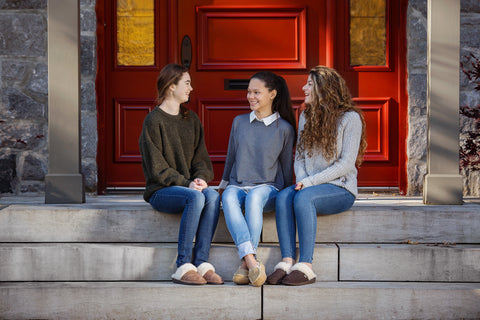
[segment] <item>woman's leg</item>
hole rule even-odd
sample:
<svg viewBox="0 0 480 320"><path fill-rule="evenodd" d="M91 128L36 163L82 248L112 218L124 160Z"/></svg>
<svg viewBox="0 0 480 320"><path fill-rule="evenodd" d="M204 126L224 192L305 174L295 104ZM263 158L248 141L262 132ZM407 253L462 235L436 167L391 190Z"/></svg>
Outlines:
<svg viewBox="0 0 480 320"><path fill-rule="evenodd" d="M299 242L300 251L299 262L311 264L313 259L313 254L316 235L317 214L336 214L348 210L353 204L355 200L355 196L346 189L330 184L322 184L303 189L298 191L294 199L294 208L296 220L298 228Z"/></svg>
<svg viewBox="0 0 480 320"><path fill-rule="evenodd" d="M291 263L295 260L296 248L296 225L293 205L295 196L297 192L295 189L295 185L293 185L280 191L276 199L276 212L275 212L277 232L280 246L282 259L286 259L290 258L289 263Z"/></svg>
<svg viewBox="0 0 480 320"><path fill-rule="evenodd" d="M205 204L205 197L202 192L184 187L178 186L173 186L157 190L151 197L149 201L153 208L164 213L179 213L183 211L179 229L178 244L178 254L176 263L178 267L186 263L191 263L192 259L192 253L193 241L198 228L200 217Z"/></svg>
<svg viewBox="0 0 480 320"><path fill-rule="evenodd" d="M201 215L195 240L193 263L196 267L202 263L208 261L211 243L217 224L219 216L219 207L220 197L217 191L211 188L205 188L202 192L205 197L205 204Z"/></svg>
<svg viewBox="0 0 480 320"><path fill-rule="evenodd" d="M257 249L262 229L263 221L263 211L273 211L275 208L275 199L278 192L275 188L269 185L263 185L251 189L247 194L245 200L245 218L250 234L250 240L255 250Z"/></svg>
<svg viewBox="0 0 480 320"><path fill-rule="evenodd" d="M240 188L235 186L228 186L222 194L222 202L226 223L229 231L238 249L238 254L240 259L249 254L255 254L255 250L251 241L249 229L242 211L245 202L246 192Z"/></svg>

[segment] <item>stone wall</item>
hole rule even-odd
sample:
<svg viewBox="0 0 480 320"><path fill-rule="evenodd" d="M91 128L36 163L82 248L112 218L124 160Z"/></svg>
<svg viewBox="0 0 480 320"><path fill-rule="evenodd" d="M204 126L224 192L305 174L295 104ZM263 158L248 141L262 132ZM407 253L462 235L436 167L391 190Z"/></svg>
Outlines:
<svg viewBox="0 0 480 320"><path fill-rule="evenodd" d="M48 122L47 12L47 0L0 0L0 193L19 194L44 192L44 178L48 170L48 144L47 140ZM87 191L94 191L96 187L97 168L96 163L96 147L97 143L95 85L96 65L96 31L95 0L81 0L81 85L82 125L82 170L85 176Z"/></svg>
<svg viewBox="0 0 480 320"><path fill-rule="evenodd" d="M408 123L407 154L408 161L407 165L408 195L420 195L423 190L423 179L427 170L426 164L427 148L427 108L426 104L427 94L427 0L410 0L408 5L407 38L408 45L407 62L408 81L407 86L409 98L408 114L409 116ZM480 2L476 0L461 0L461 37L460 41L461 51L461 57L473 53L480 57ZM460 77L460 105L474 106L479 104L480 100L479 92L474 90L473 84L469 82L465 75L459 69ZM461 173L465 176L464 185L464 195L480 196L480 172L471 168L462 168ZM472 129L473 120L459 115L460 120L460 135L461 143L465 142L465 132Z"/></svg>

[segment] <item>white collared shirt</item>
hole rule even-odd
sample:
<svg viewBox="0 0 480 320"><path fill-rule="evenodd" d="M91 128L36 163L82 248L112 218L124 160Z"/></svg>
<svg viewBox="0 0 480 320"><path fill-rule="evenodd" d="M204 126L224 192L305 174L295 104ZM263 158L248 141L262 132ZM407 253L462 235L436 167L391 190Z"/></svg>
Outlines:
<svg viewBox="0 0 480 320"><path fill-rule="evenodd" d="M264 126L268 126L276 120L280 118L282 118L281 117L278 112L276 112L262 119L258 119L258 118L253 110L250 114L250 123L254 121L255 120L262 122L266 125Z"/></svg>

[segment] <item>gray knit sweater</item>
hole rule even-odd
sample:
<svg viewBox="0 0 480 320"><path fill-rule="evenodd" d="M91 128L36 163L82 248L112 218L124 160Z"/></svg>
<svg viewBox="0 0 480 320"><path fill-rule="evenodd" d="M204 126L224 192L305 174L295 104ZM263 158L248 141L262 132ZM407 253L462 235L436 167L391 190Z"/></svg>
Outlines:
<svg viewBox="0 0 480 320"><path fill-rule="evenodd" d="M358 195L357 186L357 170L355 164L358 153L362 130L362 122L357 112L346 112L341 119L337 128L337 149L335 158L327 161L319 151L315 152L310 158L306 155L303 159L297 154L295 158L294 168L297 182L301 182L306 187L327 183L330 183L342 187L346 189L356 196ZM299 126L298 130L299 136L305 125L305 115L302 113L299 120Z"/></svg>
<svg viewBox="0 0 480 320"><path fill-rule="evenodd" d="M280 189L292 184L293 174L293 159L294 129L287 121L280 117L267 127L263 122L255 120L250 123L249 114L243 114L236 117L233 121L230 136L226 161L222 180L228 181L230 185L234 185L242 187L246 187L264 184L268 184Z"/></svg>

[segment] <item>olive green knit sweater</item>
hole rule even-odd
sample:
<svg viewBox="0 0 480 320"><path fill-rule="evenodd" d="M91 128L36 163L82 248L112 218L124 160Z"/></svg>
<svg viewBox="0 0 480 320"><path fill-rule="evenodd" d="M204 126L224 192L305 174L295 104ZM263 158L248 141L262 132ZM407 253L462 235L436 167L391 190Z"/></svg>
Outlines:
<svg viewBox="0 0 480 320"><path fill-rule="evenodd" d="M156 190L170 186L187 186L196 178L203 178L208 184L213 178L213 171L211 162L205 145L203 128L197 115L193 111L188 111L188 116L185 120L181 114L173 116L163 111L158 106L145 117L139 141L140 152L142 156L142 166L146 181L144 196L146 202Z"/></svg>

